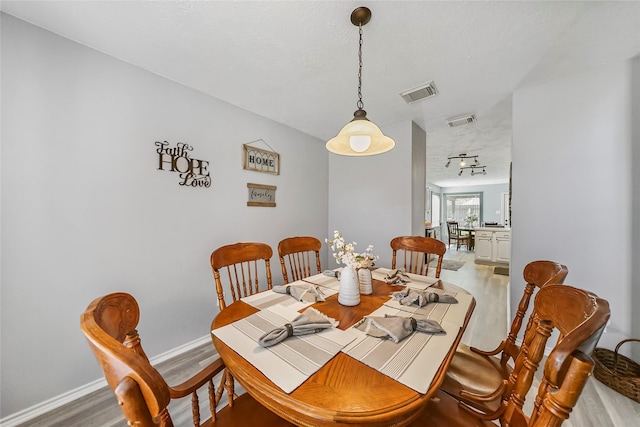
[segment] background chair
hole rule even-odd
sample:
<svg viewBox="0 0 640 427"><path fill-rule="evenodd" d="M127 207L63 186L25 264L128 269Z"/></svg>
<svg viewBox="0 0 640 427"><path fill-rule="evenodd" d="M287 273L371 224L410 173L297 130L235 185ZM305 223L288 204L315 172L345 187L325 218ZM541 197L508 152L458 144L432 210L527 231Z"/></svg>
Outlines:
<svg viewBox="0 0 640 427"><path fill-rule="evenodd" d="M126 293L113 293L94 300L81 316L80 325L101 367L109 386L116 396L122 411L130 425L143 426L174 426L167 407L172 400L191 396L193 425L200 426L200 408L197 390L208 389L208 405L212 416L201 426L253 426L257 425L292 426L290 424L262 406L247 393L239 397L233 392L233 383L230 376L220 375L221 381L218 390L214 385L214 378L223 371L225 367L221 359L216 359L194 376L181 384L172 387L167 384L160 374L150 363L142 348L140 339L136 330L140 315L138 303L132 296ZM225 388L230 404L219 408Z"/></svg>
<svg viewBox="0 0 640 427"><path fill-rule="evenodd" d="M270 246L264 243L248 242L246 243L237 243L220 247L212 252L210 261L215 281L220 310L226 307L224 289L230 290L233 302L243 297L251 295L267 289L272 289L272 278L270 266L270 262L273 252ZM260 290L261 278L267 282ZM264 264L264 270L259 268L259 264Z"/></svg>
<svg viewBox="0 0 640 427"><path fill-rule="evenodd" d="M611 315L608 302L586 291L568 286L552 284L541 289L536 296L533 309L534 317L533 325L525 338L526 351L520 352L508 382L509 398L502 403L504 407L499 420L501 425L515 427L557 427L568 418L593 368L593 362L590 357ZM439 390L427 405L421 417L412 424L416 426L428 425L435 427L496 427L493 422L477 417L451 395ZM530 417L525 416L522 407L544 353L546 343L555 328L561 335L546 361L542 378Z"/></svg>
<svg viewBox="0 0 640 427"><path fill-rule="evenodd" d="M316 274L321 273L320 248L321 250L322 242L314 237L304 236L287 238L280 241L278 245L278 253L284 281L285 284L289 283L291 276L291 281L297 281L312 275L312 264L313 254L315 254L315 260ZM288 272L291 273L290 277Z"/></svg>
<svg viewBox="0 0 640 427"><path fill-rule="evenodd" d="M446 251L446 245L441 241L430 237L412 236L400 236L391 240L390 245L392 249L392 269L403 267L409 273L427 275L431 265L431 261L437 258L437 263L435 267L435 277L439 279L441 271L443 257ZM401 256L397 257L399 251Z"/></svg>
<svg viewBox="0 0 640 427"><path fill-rule="evenodd" d="M504 396L505 383L511 372L511 368L508 363L514 364L520 351L520 347L515 343L532 296L536 289L540 289L549 284L562 284L569 271L566 266L552 261L539 260L528 263L523 270L523 276L526 284L509 332L507 337L493 351L486 351L460 344L446 373L441 389L458 399L487 414L491 414L496 417Z"/></svg>
<svg viewBox="0 0 640 427"><path fill-rule="evenodd" d="M452 241L456 243L457 250L459 250L462 244L466 245L469 250L470 242L470 235L461 235L459 230L458 223L454 221L447 221L448 237L448 246L451 246Z"/></svg>

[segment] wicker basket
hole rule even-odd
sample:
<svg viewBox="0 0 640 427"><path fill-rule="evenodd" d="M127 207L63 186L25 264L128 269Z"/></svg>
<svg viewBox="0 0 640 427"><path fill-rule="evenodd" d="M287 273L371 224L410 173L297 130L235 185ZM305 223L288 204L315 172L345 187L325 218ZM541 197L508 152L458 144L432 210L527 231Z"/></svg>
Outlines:
<svg viewBox="0 0 640 427"><path fill-rule="evenodd" d="M640 342L640 339L631 338L620 341L614 351L602 348L596 348L593 354L593 359L595 364L594 371L595 378L623 395L640 403L640 364L637 363L623 355L618 354L619 349L624 343L633 341Z"/></svg>

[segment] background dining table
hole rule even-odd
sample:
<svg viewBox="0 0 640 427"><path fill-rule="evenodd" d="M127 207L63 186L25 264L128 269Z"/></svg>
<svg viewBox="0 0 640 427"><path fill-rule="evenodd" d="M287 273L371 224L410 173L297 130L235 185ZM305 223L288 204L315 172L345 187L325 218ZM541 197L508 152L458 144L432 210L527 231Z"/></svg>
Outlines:
<svg viewBox="0 0 640 427"><path fill-rule="evenodd" d="M473 249L474 251L475 243L475 230L474 228L466 227L460 227L457 229L461 232L466 233L469 235L469 241L468 250L472 251Z"/></svg>
<svg viewBox="0 0 640 427"><path fill-rule="evenodd" d="M365 424L371 426L408 426L421 412L432 395L438 388L463 334L475 306L475 300L469 295L467 310L451 346L442 360L438 360L439 366L430 385L425 393L418 392L343 352L339 352L291 393L286 393L258 369L215 335L215 330L257 313L259 309L243 301L236 301L220 312L213 321L211 326L213 343L234 378L259 402L280 416L299 426L344 426L356 424ZM313 303L312 307L338 321L337 329L346 330L388 302L391 292L402 290L403 286L390 285L374 277L372 295L361 295L361 304L351 307L338 304L336 294L327 297L325 301ZM454 285L437 280L431 287L468 296L468 292Z"/></svg>

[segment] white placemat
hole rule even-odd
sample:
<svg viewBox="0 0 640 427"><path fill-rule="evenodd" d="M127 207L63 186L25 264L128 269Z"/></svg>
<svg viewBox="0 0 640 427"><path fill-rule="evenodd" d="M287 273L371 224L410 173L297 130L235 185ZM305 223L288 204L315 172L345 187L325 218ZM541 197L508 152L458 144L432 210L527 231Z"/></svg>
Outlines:
<svg viewBox="0 0 640 427"><path fill-rule="evenodd" d="M212 331L213 334L258 369L286 393L290 393L294 390L338 353L345 346L355 338L355 334L351 331L344 331L334 328L327 329L319 333L300 336L291 337L276 345L265 348L259 346L258 340L263 334L292 321L299 313L291 308L280 305L275 305L233 323Z"/></svg>
<svg viewBox="0 0 640 427"><path fill-rule="evenodd" d="M409 277L410 281L405 285L416 289L420 289L424 290L438 282L440 279L433 277L407 273ZM385 281L386 275L393 269L383 268L378 268L372 271L372 277L377 280Z"/></svg>
<svg viewBox="0 0 640 427"><path fill-rule="evenodd" d="M445 321L439 322L447 334L431 334L416 332L398 343L385 339L374 338L355 328L357 324L347 330L357 335L356 339L341 351L354 358L420 393L426 393L430 386L436 373L452 346L461 326ZM385 314L395 316L410 317L411 313L384 305L369 315L371 316L385 316Z"/></svg>
<svg viewBox="0 0 640 427"><path fill-rule="evenodd" d="M458 300L458 304L433 303L429 303L423 307L419 307L415 305L403 305L397 300L390 298L384 305L395 309L405 311L409 313L422 316L437 321L445 321L453 323L459 326L463 326L469 307L473 300L473 296L467 293L450 291L446 291L436 288L430 288L429 291L432 292L454 296Z"/></svg>
<svg viewBox="0 0 640 427"><path fill-rule="evenodd" d="M297 300L289 294L283 294L275 292L272 290L267 290L247 297L241 298L241 301L261 310L279 304L290 308L296 311L301 310L313 304L313 302L302 302ZM322 288L322 292L326 298L334 294L338 293L338 290ZM309 286L310 284L301 280L290 283L289 285L294 285Z"/></svg>
<svg viewBox="0 0 640 427"><path fill-rule="evenodd" d="M321 273L302 279L303 281L315 284L321 286L325 288L332 289L337 293L339 289L339 280L335 277L325 275ZM342 271L341 267L333 270L334 271Z"/></svg>

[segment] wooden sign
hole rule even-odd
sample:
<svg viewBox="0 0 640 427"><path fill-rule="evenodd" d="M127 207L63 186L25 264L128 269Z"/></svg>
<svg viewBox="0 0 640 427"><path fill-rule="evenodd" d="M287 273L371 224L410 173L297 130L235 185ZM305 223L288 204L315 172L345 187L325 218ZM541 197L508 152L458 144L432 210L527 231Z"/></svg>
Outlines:
<svg viewBox="0 0 640 427"><path fill-rule="evenodd" d="M248 197L247 206L257 206L274 207L276 206L275 197L276 186L263 185L261 184L247 183L248 191Z"/></svg>
<svg viewBox="0 0 640 427"><path fill-rule="evenodd" d="M247 170L251 170L270 174L279 175L279 154L275 152L259 149L247 144L243 144L243 168Z"/></svg>

